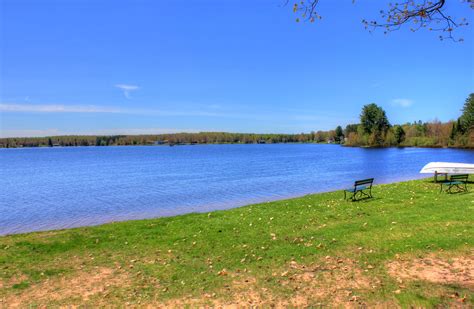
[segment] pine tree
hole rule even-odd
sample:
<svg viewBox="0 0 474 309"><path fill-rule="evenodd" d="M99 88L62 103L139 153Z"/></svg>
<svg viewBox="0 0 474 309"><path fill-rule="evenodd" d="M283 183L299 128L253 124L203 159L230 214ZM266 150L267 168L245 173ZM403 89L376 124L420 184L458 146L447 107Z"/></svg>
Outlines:
<svg viewBox="0 0 474 309"><path fill-rule="evenodd" d="M336 142L340 142L339 143L343 141L344 139L344 134L341 126L337 126L335 130L335 136L336 134L335 138Z"/></svg>
<svg viewBox="0 0 474 309"><path fill-rule="evenodd" d="M466 100L463 108L462 111L463 112L460 118L460 122L462 126L462 128L464 132L465 133L471 130L474 126L474 93L473 94L472 92Z"/></svg>
<svg viewBox="0 0 474 309"><path fill-rule="evenodd" d="M399 145L405 140L405 136L406 134L402 126L398 125L394 127L394 133L395 139L398 145Z"/></svg>
<svg viewBox="0 0 474 309"><path fill-rule="evenodd" d="M453 122L451 131L450 135L450 139L453 140L455 140L458 133L458 130L456 122Z"/></svg>

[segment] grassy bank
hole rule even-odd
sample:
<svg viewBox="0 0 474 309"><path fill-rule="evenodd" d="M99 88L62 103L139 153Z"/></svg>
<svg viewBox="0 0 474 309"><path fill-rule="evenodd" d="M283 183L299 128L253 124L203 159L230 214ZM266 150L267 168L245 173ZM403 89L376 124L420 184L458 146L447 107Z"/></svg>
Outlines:
<svg viewBox="0 0 474 309"><path fill-rule="evenodd" d="M376 186L373 199L354 203L342 201L342 192L333 192L209 213L110 224L94 227L0 237L0 307L7 305L117 305L125 303L131 305L221 305L230 304L247 305L306 306L324 304L350 305L423 306L451 305L472 306L474 294L473 268L474 262L474 193L448 194L438 193L439 187L428 179Z"/></svg>

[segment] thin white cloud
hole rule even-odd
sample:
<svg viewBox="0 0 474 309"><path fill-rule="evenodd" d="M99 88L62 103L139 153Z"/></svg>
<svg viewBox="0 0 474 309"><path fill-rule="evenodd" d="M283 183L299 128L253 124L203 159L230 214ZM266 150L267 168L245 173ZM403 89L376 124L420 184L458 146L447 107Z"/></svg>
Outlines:
<svg viewBox="0 0 474 309"><path fill-rule="evenodd" d="M393 99L391 103L393 104L391 105L397 106L404 107L404 108L412 106L414 103L414 101L410 99L400 98L396 98L398 99Z"/></svg>
<svg viewBox="0 0 474 309"><path fill-rule="evenodd" d="M221 109L222 107L221 105L217 104L213 104L206 106L211 109Z"/></svg>
<svg viewBox="0 0 474 309"><path fill-rule="evenodd" d="M383 85L383 83L381 82L377 82L377 81L372 83L371 82L370 87L375 88L377 88Z"/></svg>
<svg viewBox="0 0 474 309"><path fill-rule="evenodd" d="M115 87L121 89L123 92L124 96L128 99L130 98L130 93L139 89L139 87L135 85L123 84L116 84Z"/></svg>
<svg viewBox="0 0 474 309"><path fill-rule="evenodd" d="M258 116L253 113L244 114L240 113L226 112L227 113L199 110L188 110L184 111L174 110L168 110L141 108L125 108L110 106L84 105L47 104L31 104L9 103L0 103L0 112L33 113L112 113L136 115L145 115L179 117L212 117L235 118L239 118L252 119Z"/></svg>
<svg viewBox="0 0 474 309"><path fill-rule="evenodd" d="M165 128L113 128L111 129L103 129L82 133L88 135L133 135L156 134L160 134L181 133L197 133L201 130L191 129Z"/></svg>
<svg viewBox="0 0 474 309"><path fill-rule="evenodd" d="M295 114L295 115L288 116L293 120L300 121L320 121L326 119L327 119L327 117L318 115L306 114Z"/></svg>
<svg viewBox="0 0 474 309"><path fill-rule="evenodd" d="M19 137L43 137L48 136L71 135L134 135L157 134L182 133L195 133L200 132L203 130L191 129L165 128L112 128L110 129L86 130L78 130L72 131L56 129L51 129L37 130L33 129L19 130L0 130L0 138Z"/></svg>
<svg viewBox="0 0 474 309"><path fill-rule="evenodd" d="M185 110L144 108L140 107L127 108L110 105L105 106L95 105L79 105L57 104L33 104L11 103L0 103L0 113L53 113L84 113L136 115L141 115L161 117L177 117L200 118L244 119L243 120L267 122L292 123L296 122L300 126L304 123L311 123L314 127L317 123L324 122L328 122L341 124L346 123L353 122L352 119L343 119L338 115L319 113L307 110L272 110L261 111L241 109L237 111L233 110L221 110L210 105L200 109L186 109Z"/></svg>
<svg viewBox="0 0 474 309"><path fill-rule="evenodd" d="M34 104L22 104L0 103L0 112L27 112L50 113L120 113L122 110L112 107L108 107L89 105L72 105L50 104L42 104L38 105Z"/></svg>
<svg viewBox="0 0 474 309"><path fill-rule="evenodd" d="M57 129L33 129L17 130L13 129L9 130L4 129L0 129L0 138L19 137L39 137L50 136L61 135L61 132Z"/></svg>

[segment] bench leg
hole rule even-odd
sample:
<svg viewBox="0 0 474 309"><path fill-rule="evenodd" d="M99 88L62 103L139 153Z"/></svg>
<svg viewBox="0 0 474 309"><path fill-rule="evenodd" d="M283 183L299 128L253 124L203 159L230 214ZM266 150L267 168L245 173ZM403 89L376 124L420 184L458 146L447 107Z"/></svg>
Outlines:
<svg viewBox="0 0 474 309"><path fill-rule="evenodd" d="M354 200L354 193L353 193L349 196L347 196L347 191L344 191L344 200L345 200L349 199Z"/></svg>
<svg viewBox="0 0 474 309"><path fill-rule="evenodd" d="M449 185L448 192L449 194L453 194L454 192L453 193L453 188L458 188L459 190L459 186L457 185Z"/></svg>
<svg viewBox="0 0 474 309"><path fill-rule="evenodd" d="M372 198L371 190L369 188L369 193L365 195L369 198Z"/></svg>
<svg viewBox="0 0 474 309"><path fill-rule="evenodd" d="M359 192L360 191L355 191L352 195L351 200L353 201L357 201L358 199L357 200L357 195Z"/></svg>
<svg viewBox="0 0 474 309"><path fill-rule="evenodd" d="M465 187L458 184L454 185L453 184L450 188L450 193L454 193L452 192L452 188L455 188L457 193L461 192L465 192L466 188L465 190Z"/></svg>
<svg viewBox="0 0 474 309"><path fill-rule="evenodd" d="M448 182L447 186L449 186L444 190L449 194L454 194L453 189L457 190L455 191L457 192L468 192L467 183L459 184L449 184ZM443 182L440 187L440 194L443 190Z"/></svg>
<svg viewBox="0 0 474 309"><path fill-rule="evenodd" d="M352 194L351 199L353 201L357 201L358 199L357 197L359 196L361 200L364 196L368 198L372 198L373 197L371 193L371 189L367 189L368 191L368 193L363 190L361 190L357 191Z"/></svg>

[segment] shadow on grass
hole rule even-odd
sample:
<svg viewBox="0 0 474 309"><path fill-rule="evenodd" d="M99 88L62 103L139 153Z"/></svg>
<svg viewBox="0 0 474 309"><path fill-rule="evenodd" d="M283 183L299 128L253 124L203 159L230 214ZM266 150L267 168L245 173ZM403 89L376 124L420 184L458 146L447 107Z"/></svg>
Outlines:
<svg viewBox="0 0 474 309"><path fill-rule="evenodd" d="M444 193L450 195L462 195L471 193L468 191L463 190L465 191L446 192L441 192L439 193Z"/></svg>
<svg viewBox="0 0 474 309"><path fill-rule="evenodd" d="M374 201L380 200L383 198L379 197L362 197L364 198L359 198L354 200L350 199L351 198L344 200L349 203L349 202L356 203L368 203Z"/></svg>
<svg viewBox="0 0 474 309"><path fill-rule="evenodd" d="M448 180L444 180L446 179L435 181L434 179L430 179L425 182L429 183L436 184L440 185L438 184L449 182L449 178ZM469 180L465 183L470 184L474 184L474 180Z"/></svg>

